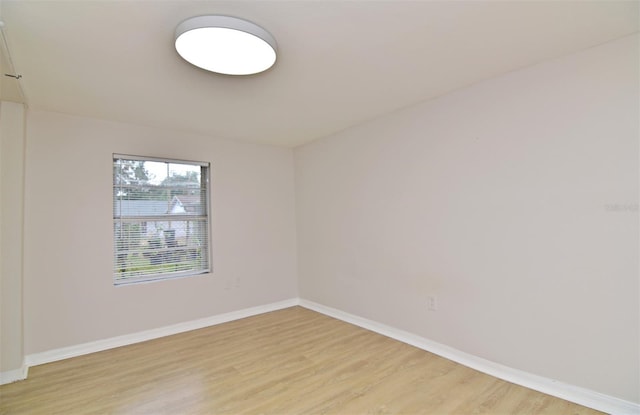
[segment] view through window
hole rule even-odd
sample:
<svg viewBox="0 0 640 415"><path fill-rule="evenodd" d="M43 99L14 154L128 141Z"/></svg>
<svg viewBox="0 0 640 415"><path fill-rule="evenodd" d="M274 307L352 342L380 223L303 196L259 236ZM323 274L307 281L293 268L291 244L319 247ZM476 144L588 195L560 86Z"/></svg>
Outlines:
<svg viewBox="0 0 640 415"><path fill-rule="evenodd" d="M209 163L204 163L119 155L113 155L114 283L120 284L170 278L209 272L209 211L208 207L209 181Z"/></svg>

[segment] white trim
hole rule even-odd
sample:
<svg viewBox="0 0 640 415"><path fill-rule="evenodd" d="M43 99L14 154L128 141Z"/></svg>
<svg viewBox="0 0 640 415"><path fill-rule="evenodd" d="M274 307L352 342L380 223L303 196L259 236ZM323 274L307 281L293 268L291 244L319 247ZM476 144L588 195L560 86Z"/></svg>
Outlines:
<svg viewBox="0 0 640 415"><path fill-rule="evenodd" d="M287 300L230 312L222 314L163 327L91 342L61 348L27 355L25 359L27 367L43 364L123 346L181 333L224 323L248 317L295 306L300 302L296 297Z"/></svg>
<svg viewBox="0 0 640 415"><path fill-rule="evenodd" d="M635 403L576 386L568 384L512 368L481 358L402 330L310 301L301 299L298 304L303 307L372 331L433 353L471 368L510 382L569 401L614 415L625 415L640 414L640 404Z"/></svg>
<svg viewBox="0 0 640 415"><path fill-rule="evenodd" d="M0 372L0 385L16 382L17 381L26 379L28 374L28 366L24 362L21 368L7 371Z"/></svg>

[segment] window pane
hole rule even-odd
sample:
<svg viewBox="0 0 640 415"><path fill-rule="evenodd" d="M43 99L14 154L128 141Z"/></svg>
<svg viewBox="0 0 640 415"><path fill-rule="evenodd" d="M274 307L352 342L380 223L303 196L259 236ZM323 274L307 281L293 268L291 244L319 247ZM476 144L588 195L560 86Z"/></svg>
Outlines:
<svg viewBox="0 0 640 415"><path fill-rule="evenodd" d="M120 158L114 156L114 275L116 283L120 283L202 273L209 270L208 239L207 178L208 168L201 163L191 164L183 162Z"/></svg>

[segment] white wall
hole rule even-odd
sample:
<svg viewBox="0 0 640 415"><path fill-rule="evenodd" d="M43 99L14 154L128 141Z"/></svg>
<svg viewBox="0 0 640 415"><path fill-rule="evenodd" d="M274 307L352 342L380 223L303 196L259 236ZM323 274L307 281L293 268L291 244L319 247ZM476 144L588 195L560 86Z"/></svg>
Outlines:
<svg viewBox="0 0 640 415"><path fill-rule="evenodd" d="M634 402L640 402L638 229L638 139L639 135L638 36L634 36L503 76L372 121L295 150L300 297L408 331L504 365ZM428 295L436 295L440 309L427 311Z"/></svg>
<svg viewBox="0 0 640 415"><path fill-rule="evenodd" d="M0 370L2 381L12 381L23 377L22 367L23 363L22 286L23 268L23 206L24 184L24 105L3 100L0 104Z"/></svg>
<svg viewBox="0 0 640 415"><path fill-rule="evenodd" d="M29 111L27 119L25 230L25 347L27 355L164 326L297 297L293 161L292 150L222 140L206 137L39 111ZM151 283L114 287L112 280L113 256L112 225L112 153L154 156L211 162L213 274Z"/></svg>

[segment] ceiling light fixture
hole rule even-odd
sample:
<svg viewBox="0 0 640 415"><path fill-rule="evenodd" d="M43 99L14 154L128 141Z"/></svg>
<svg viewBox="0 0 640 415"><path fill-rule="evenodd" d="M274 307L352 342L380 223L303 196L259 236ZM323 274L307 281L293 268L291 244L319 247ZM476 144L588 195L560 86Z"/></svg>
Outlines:
<svg viewBox="0 0 640 415"><path fill-rule="evenodd" d="M277 44L274 38L264 28L245 20L228 16L208 15L195 17L185 20L177 26L175 34L175 46L178 53L183 59L196 66L209 71L229 75L249 75L262 72L270 68L276 61Z"/></svg>

